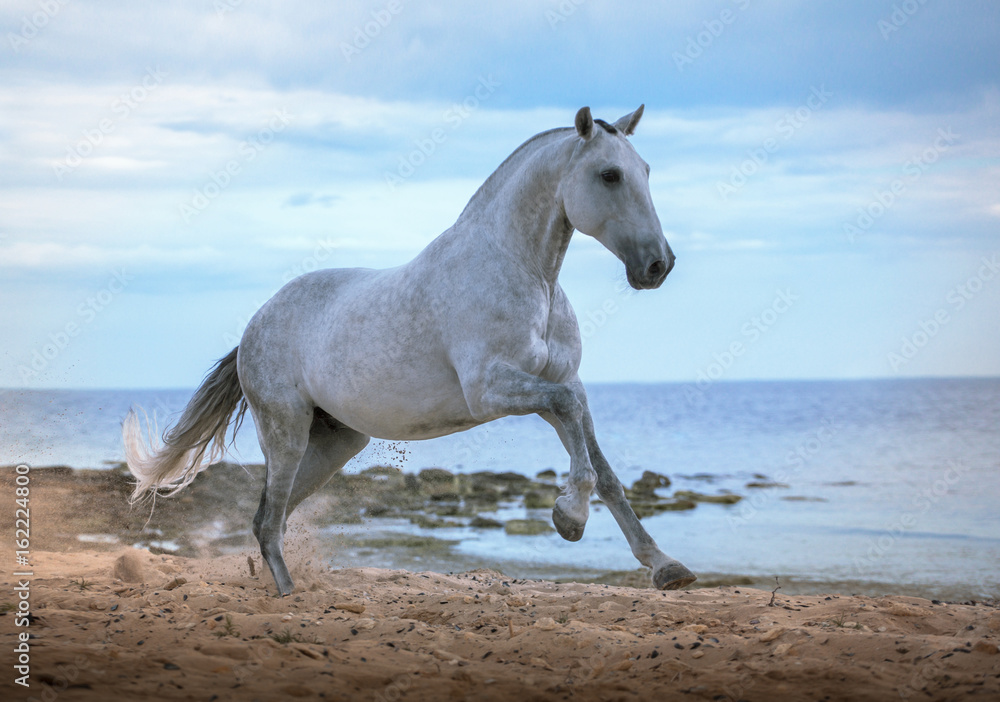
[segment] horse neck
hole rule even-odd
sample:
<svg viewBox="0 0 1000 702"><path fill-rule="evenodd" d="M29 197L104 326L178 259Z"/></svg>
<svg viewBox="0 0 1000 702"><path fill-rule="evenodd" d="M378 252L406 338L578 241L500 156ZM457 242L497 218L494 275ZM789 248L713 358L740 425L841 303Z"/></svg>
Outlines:
<svg viewBox="0 0 1000 702"><path fill-rule="evenodd" d="M564 138L544 139L532 149L530 142L512 156L488 180L472 200L469 208L475 211L478 233L494 249L551 286L556 282L573 230L566 216L559 194L560 178L572 154L572 145Z"/></svg>

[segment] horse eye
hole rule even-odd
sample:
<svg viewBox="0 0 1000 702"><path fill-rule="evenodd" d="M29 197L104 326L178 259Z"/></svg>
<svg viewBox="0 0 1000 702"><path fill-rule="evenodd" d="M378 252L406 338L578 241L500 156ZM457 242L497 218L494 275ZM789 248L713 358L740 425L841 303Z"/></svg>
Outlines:
<svg viewBox="0 0 1000 702"><path fill-rule="evenodd" d="M610 169L602 172L601 177L604 182L611 184L620 182L621 178L621 174L618 170Z"/></svg>

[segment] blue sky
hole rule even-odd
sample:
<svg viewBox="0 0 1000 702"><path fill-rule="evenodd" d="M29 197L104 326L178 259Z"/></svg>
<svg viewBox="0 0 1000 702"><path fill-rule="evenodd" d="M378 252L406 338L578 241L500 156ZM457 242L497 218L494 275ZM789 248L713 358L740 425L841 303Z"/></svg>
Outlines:
<svg viewBox="0 0 1000 702"><path fill-rule="evenodd" d="M619 261L582 234L574 239L561 278L584 328L584 381L658 381L1000 375L1000 7L994 2L807 2L750 0L676 3L538 0L497 4L381 2L152 2L8 0L0 11L0 252L0 387L190 387L236 343L250 315L290 277L318 266L392 266L406 261L453 222L472 193L512 150L537 131L568 125L583 104L610 121L644 103L647 111L632 141L651 167L653 201L679 262L662 289L640 293L627 290Z"/></svg>

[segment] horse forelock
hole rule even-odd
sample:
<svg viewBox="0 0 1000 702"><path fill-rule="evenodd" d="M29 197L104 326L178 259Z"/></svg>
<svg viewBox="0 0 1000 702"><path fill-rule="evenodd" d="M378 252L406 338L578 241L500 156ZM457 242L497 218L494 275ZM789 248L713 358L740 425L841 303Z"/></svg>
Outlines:
<svg viewBox="0 0 1000 702"><path fill-rule="evenodd" d="M600 125L607 133L612 134L618 134L619 130L614 126L610 124L604 120L599 118L593 120L595 124Z"/></svg>

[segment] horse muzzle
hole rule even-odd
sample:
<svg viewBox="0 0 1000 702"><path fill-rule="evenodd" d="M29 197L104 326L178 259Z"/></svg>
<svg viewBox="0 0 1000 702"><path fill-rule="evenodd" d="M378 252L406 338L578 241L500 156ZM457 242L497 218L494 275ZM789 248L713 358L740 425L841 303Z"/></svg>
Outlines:
<svg viewBox="0 0 1000 702"><path fill-rule="evenodd" d="M626 265L626 272L629 285L636 290L655 289L661 285L675 264L675 258L669 248L664 256L647 258L637 265Z"/></svg>

